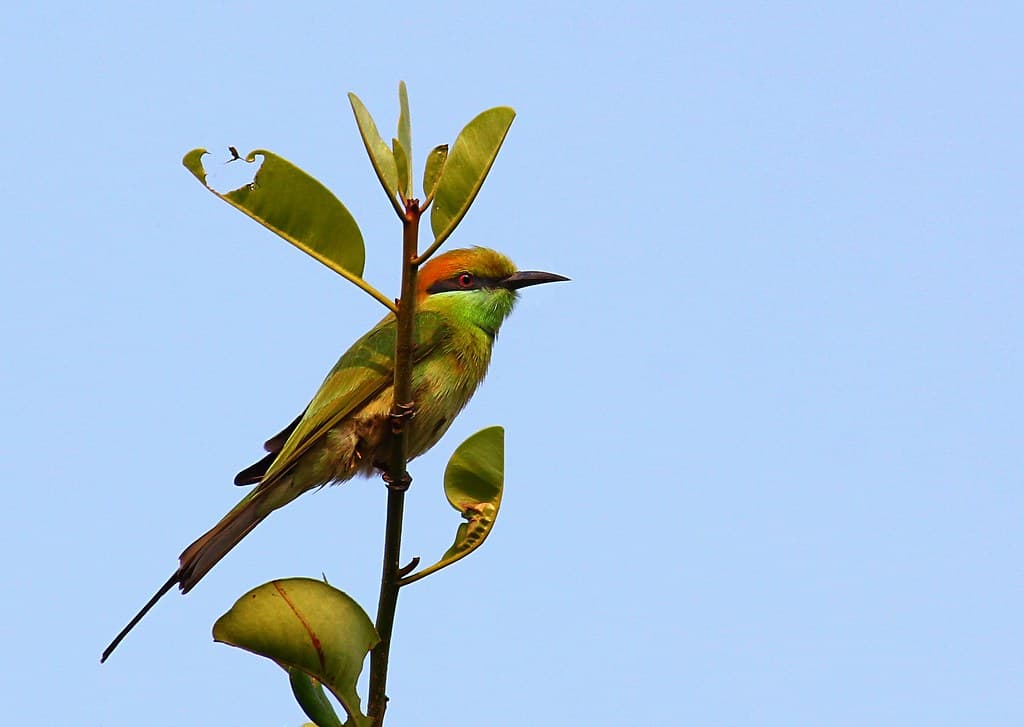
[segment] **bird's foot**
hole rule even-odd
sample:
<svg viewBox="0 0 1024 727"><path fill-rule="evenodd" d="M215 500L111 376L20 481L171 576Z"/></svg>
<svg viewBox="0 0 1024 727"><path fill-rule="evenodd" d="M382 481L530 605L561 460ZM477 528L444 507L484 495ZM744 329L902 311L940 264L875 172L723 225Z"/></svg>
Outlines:
<svg viewBox="0 0 1024 727"><path fill-rule="evenodd" d="M415 402L401 403L396 402L389 414L392 432L397 435L402 432L405 426L415 415Z"/></svg>
<svg viewBox="0 0 1024 727"><path fill-rule="evenodd" d="M396 480L388 471L384 471L381 475L389 490L400 492L404 492L408 490L412 482L412 476L407 472L403 472L402 476Z"/></svg>

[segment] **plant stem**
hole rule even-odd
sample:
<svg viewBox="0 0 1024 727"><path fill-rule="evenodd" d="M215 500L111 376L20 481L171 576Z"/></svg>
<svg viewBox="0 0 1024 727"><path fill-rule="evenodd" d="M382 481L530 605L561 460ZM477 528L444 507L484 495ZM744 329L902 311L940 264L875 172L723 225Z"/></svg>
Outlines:
<svg viewBox="0 0 1024 727"><path fill-rule="evenodd" d="M427 249L420 256L416 257L415 261L417 265L424 263L435 253L451 234L451 229L449 232L441 237L435 239Z"/></svg>
<svg viewBox="0 0 1024 727"><path fill-rule="evenodd" d="M397 574L399 566L401 532L404 509L404 490L388 489L386 534L381 585L376 624L376 628L381 640L371 652L368 715L373 721L374 727L382 727L387 704L386 685L391 639L397 605L398 591Z"/></svg>
<svg viewBox="0 0 1024 727"><path fill-rule="evenodd" d="M376 622L380 643L371 651L368 714L375 727L382 727L387 704L386 685L390 648L400 583L400 554L405 492L411 482L407 469L408 449L407 425L413 413L412 386L412 359L415 318L418 228L422 212L416 199L405 201L403 220L402 285L397 314L397 332L395 358L394 399L391 415L393 438L392 449L385 478L388 483L388 499L381 585Z"/></svg>

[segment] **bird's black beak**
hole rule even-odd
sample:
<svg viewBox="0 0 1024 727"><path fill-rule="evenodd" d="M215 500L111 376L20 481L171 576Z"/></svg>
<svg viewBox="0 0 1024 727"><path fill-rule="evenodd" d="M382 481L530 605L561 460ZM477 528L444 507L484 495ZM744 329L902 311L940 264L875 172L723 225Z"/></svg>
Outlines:
<svg viewBox="0 0 1024 727"><path fill-rule="evenodd" d="M562 281L568 281L569 278L556 274L539 271L518 271L500 281L499 286L511 290L515 290L526 287L539 284Z"/></svg>

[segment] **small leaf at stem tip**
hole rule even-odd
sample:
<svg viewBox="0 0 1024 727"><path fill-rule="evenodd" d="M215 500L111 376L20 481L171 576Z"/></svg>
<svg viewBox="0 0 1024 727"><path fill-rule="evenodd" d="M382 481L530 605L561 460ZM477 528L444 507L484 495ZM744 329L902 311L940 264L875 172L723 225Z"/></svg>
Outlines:
<svg viewBox="0 0 1024 727"><path fill-rule="evenodd" d="M448 144L442 144L434 148L429 154L426 161L423 180L423 190L426 198L432 198L438 180L442 173L444 165L448 155Z"/></svg>
<svg viewBox="0 0 1024 727"><path fill-rule="evenodd" d="M515 116L514 110L508 107L495 107L481 113L467 124L460 133L453 144L436 187L431 215L431 226L435 236L435 242L446 239L465 215L480 189L494 161Z"/></svg>
<svg viewBox="0 0 1024 727"><path fill-rule="evenodd" d="M262 156L262 161L251 183L223 194L208 185L202 159L207 150L199 148L185 154L181 162L209 191L322 263L335 270L342 269L357 277L362 275L365 259L365 250L362 235L356 222L345 206L320 182L284 158L265 150L254 150L244 157L245 162L252 163Z"/></svg>
<svg viewBox="0 0 1024 727"><path fill-rule="evenodd" d="M373 167L382 185L394 204L394 197L399 191L396 163L392 151L383 140L371 115L358 97L353 93L348 93L349 99L354 113L358 128Z"/></svg>
<svg viewBox="0 0 1024 727"><path fill-rule="evenodd" d="M406 198L411 198L414 194L411 182L413 166L413 151L411 135L411 121L406 83L402 80L399 84L399 93L400 111L398 123L398 138L406 153L408 177L404 193Z"/></svg>
<svg viewBox="0 0 1024 727"><path fill-rule="evenodd" d="M410 172L408 158L406 151L401 142L398 138L393 138L392 143L392 148L396 166L399 189L402 190L401 195L405 200L411 196L411 187L409 182L410 176Z"/></svg>
<svg viewBox="0 0 1024 727"><path fill-rule="evenodd" d="M355 601L342 592L315 579L291 578L272 581L244 594L228 612L219 618L213 628L214 639L270 658L288 671L298 670L317 680L331 691L346 710L352 724L362 727L370 722L361 712L356 686L366 655L379 639L370 619Z"/></svg>
<svg viewBox="0 0 1024 727"><path fill-rule="evenodd" d="M498 425L481 430L460 444L450 459L444 474L444 485L446 497L452 506L461 513L467 522L459 524L453 544L437 563L402 580L407 584L439 570L464 557L481 545L491 531L501 503L504 475L504 429Z"/></svg>

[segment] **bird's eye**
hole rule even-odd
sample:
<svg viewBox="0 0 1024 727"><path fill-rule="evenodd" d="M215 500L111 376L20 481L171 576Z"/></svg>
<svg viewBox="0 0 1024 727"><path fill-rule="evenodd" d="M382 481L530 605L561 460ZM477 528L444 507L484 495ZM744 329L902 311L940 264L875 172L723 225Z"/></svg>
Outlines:
<svg viewBox="0 0 1024 727"><path fill-rule="evenodd" d="M456 281L459 286L464 289L472 288L475 282L473 275L467 272L463 272L457 276Z"/></svg>

